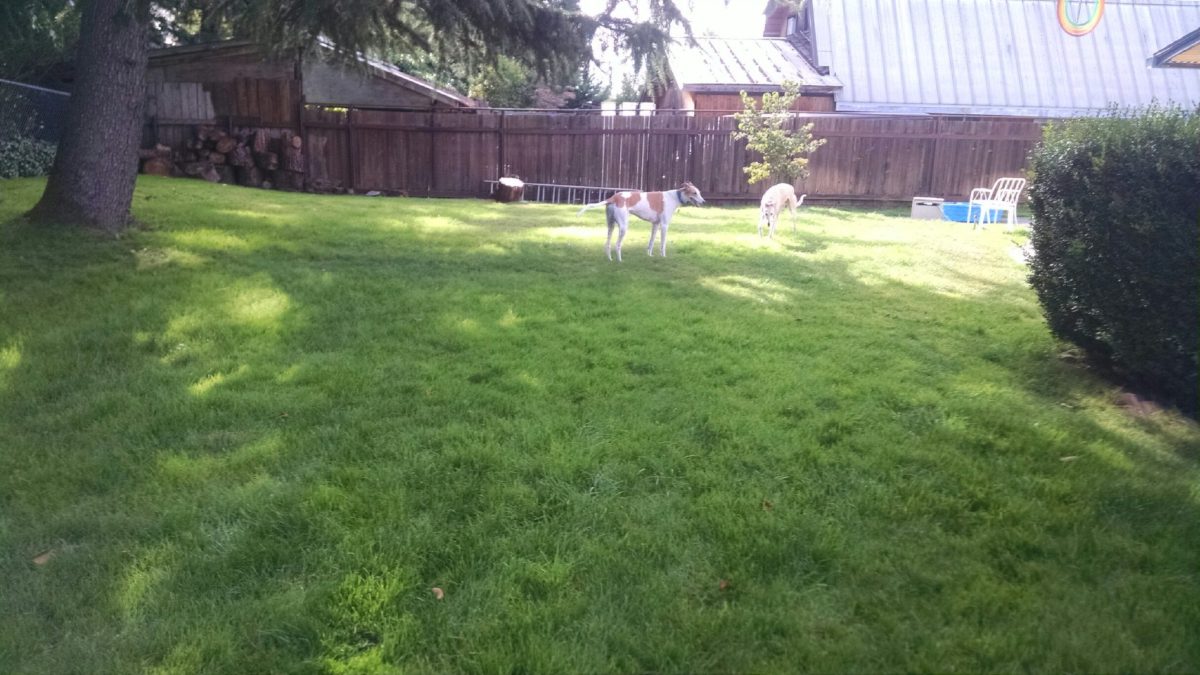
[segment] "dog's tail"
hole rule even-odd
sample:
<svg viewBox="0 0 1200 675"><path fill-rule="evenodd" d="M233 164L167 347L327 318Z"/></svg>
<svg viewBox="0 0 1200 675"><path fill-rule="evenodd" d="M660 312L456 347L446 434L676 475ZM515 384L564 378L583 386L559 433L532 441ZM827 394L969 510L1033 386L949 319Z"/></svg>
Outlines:
<svg viewBox="0 0 1200 675"><path fill-rule="evenodd" d="M609 202L607 200L599 202L584 205L577 213L577 216L581 215L585 212L590 209L607 205Z"/></svg>
<svg viewBox="0 0 1200 675"><path fill-rule="evenodd" d="M785 207L794 214L796 209L797 208L803 205L804 200L807 194L797 195L793 192L785 198Z"/></svg>

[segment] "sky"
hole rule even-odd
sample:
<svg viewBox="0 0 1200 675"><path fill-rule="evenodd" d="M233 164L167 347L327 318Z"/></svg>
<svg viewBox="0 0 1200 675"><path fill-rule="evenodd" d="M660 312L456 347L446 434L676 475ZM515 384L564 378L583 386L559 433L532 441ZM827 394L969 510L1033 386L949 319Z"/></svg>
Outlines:
<svg viewBox="0 0 1200 675"><path fill-rule="evenodd" d="M709 34L727 37L760 37L764 19L763 11L766 5L764 0L693 0L689 13L694 32L698 34Z"/></svg>
<svg viewBox="0 0 1200 675"><path fill-rule="evenodd" d="M698 34L710 34L731 37L760 37L763 23L763 11L766 5L766 0L676 0L689 17L694 32ZM581 9L587 13L595 13L601 11L606 4L606 0L581 0Z"/></svg>

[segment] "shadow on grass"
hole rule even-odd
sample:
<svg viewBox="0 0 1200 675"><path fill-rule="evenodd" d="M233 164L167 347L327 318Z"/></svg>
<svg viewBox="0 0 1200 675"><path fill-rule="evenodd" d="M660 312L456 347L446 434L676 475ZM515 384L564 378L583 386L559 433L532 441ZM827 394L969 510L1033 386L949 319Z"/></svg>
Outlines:
<svg viewBox="0 0 1200 675"><path fill-rule="evenodd" d="M506 223L500 240L423 227L381 230L366 216L330 232L307 227L278 238L283 222L230 210L203 229L166 222L117 243L0 224L0 430L9 448L0 457L0 534L5 540L0 656L17 670L168 668L234 672L388 663L442 669L626 670L925 667L1086 669L1194 663L1199 520L1193 431L1159 420L1131 423L1099 404L1104 387L1060 361L1022 284L946 269L981 291L952 297L912 283L868 283L856 260L812 256L861 242L817 235L728 256L724 249L678 236L671 259L648 258L634 246L621 267L604 260L592 242L537 241L519 235L559 214L528 208L529 224L421 205L433 218ZM712 590L731 575L737 591ZM49 550L50 564L29 563Z"/></svg>

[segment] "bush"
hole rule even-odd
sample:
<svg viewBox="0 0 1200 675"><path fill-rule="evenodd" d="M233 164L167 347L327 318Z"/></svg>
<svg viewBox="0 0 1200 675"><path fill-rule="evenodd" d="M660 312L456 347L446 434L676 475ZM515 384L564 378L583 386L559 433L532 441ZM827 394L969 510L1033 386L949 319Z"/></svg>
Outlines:
<svg viewBox="0 0 1200 675"><path fill-rule="evenodd" d="M51 168L56 150L56 144L35 138L42 129L37 109L29 98L9 88L0 88L0 179L48 175Z"/></svg>
<svg viewBox="0 0 1200 675"><path fill-rule="evenodd" d="M1054 334L1083 348L1089 356L1107 363L1128 383L1157 392L1193 416L1197 413L1197 367L1200 225L1200 114L1153 107L1130 116L1113 112L1103 118L1079 119L1047 127L1042 143L1031 154L1032 179L1029 192L1033 216L1031 242L1035 251L1030 277Z"/></svg>
<svg viewBox="0 0 1200 675"><path fill-rule="evenodd" d="M50 171L56 152L56 144L27 137L18 137L0 141L0 179L47 175Z"/></svg>

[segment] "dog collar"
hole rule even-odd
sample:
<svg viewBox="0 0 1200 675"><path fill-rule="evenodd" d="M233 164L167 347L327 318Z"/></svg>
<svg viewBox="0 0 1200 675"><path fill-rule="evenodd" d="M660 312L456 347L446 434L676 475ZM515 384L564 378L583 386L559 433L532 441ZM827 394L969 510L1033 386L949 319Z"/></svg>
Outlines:
<svg viewBox="0 0 1200 675"><path fill-rule="evenodd" d="M684 203L684 197L683 199L682 189L678 189L676 190L677 194L677 199L680 203L680 204Z"/></svg>

